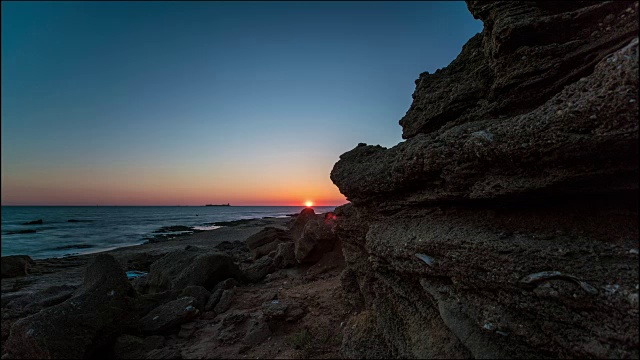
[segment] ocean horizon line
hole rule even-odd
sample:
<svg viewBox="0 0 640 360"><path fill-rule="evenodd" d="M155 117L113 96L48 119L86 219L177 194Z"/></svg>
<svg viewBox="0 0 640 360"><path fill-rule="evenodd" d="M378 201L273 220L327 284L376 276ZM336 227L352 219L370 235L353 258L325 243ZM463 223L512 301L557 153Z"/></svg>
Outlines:
<svg viewBox="0 0 640 360"><path fill-rule="evenodd" d="M0 205L0 207L206 207L206 205ZM343 203L339 205L314 205L310 206L302 205L229 205L232 207L312 207L336 207L344 205Z"/></svg>

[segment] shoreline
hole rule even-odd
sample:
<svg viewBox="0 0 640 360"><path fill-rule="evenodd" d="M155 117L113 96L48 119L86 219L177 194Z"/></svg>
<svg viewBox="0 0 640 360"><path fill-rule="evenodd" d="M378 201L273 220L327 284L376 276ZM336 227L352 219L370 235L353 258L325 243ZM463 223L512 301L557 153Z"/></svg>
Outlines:
<svg viewBox="0 0 640 360"><path fill-rule="evenodd" d="M290 219L298 214L287 214L280 216L267 216L248 218L241 218L234 220L227 220L207 223L204 225L162 225L152 231L136 235L139 239L119 244L107 244L103 243L89 244L80 240L74 244L65 245L59 248L48 248L50 254L42 254L39 249L33 254L22 252L3 254L3 257L8 256L28 256L33 260L61 259L67 257L88 255L112 251L122 248L172 240L185 236L226 227L233 227L244 224L258 222L271 219ZM56 254L57 250L68 250L68 253L64 253ZM123 237L129 236L125 234Z"/></svg>
<svg viewBox="0 0 640 360"><path fill-rule="evenodd" d="M79 286L84 276L84 268L97 256L101 254L110 254L119 262L124 271L141 271L148 272L150 264L171 251L182 249L187 246L196 246L204 248L212 248L224 242L232 243L236 241L244 242L245 239L266 227L286 228L287 224L296 217L289 216L281 218L268 217L230 221L219 228L211 230L201 230L186 234L179 234L174 237L153 242L146 240L142 243L68 256L34 259L29 275L7 278L2 278L0 292L4 298L3 303L15 297L42 290L50 286L59 285Z"/></svg>
<svg viewBox="0 0 640 360"><path fill-rule="evenodd" d="M2 332L3 358L39 357L56 350L55 358L80 355L82 350L57 345L52 339L75 345L78 340L86 339L100 348L88 345L87 349L102 354L104 358L278 358L339 357L342 335L351 310L344 301L335 301L342 298L340 275L345 266L341 243L331 234L334 223L328 222L325 214L303 211L298 217L247 219L236 221L218 229L177 236L173 239L82 255L34 260L28 275L2 279ZM295 253L293 247L320 238L331 247L312 247L315 252ZM113 325L119 330L106 337L95 331ZM85 324L87 318L94 319L85 331L75 335L77 324ZM113 312L128 320L123 323L110 321ZM38 332L37 346L30 345L32 329ZM127 271L142 271L136 276L124 276ZM203 277L220 276L213 284ZM164 277L171 279L169 284L159 280Z"/></svg>

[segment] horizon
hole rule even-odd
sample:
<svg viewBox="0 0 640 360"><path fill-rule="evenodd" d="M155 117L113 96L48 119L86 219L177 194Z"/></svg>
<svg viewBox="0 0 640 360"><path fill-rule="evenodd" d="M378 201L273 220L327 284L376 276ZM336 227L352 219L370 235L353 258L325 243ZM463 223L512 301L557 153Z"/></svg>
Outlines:
<svg viewBox="0 0 640 360"><path fill-rule="evenodd" d="M348 202L328 176L340 155L362 143L391 147L403 141L398 121L411 105L414 82L422 72L441 69L455 59L468 39L482 30L482 23L471 16L464 2L189 2L2 2L2 178L0 203L4 206L165 206L228 203L247 206L298 206L308 201L318 204L343 204Z"/></svg>
<svg viewBox="0 0 640 360"><path fill-rule="evenodd" d="M204 207L207 205L0 205L0 206L5 207ZM333 205L315 205L307 206L303 204L301 205L230 205L230 207L302 207L306 208L323 207L337 207L345 204Z"/></svg>

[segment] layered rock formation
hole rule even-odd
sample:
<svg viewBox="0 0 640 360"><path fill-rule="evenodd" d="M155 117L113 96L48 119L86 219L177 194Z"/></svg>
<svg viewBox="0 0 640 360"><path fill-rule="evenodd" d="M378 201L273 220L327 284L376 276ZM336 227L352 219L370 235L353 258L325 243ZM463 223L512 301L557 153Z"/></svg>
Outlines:
<svg viewBox="0 0 640 360"><path fill-rule="evenodd" d="M330 177L351 203L336 210L338 234L348 266L341 278L346 297L359 315L351 319L343 343L343 353L353 357L638 357L638 226L637 222L638 162L638 2L502 2L468 1L469 11L484 23L484 29L464 46L460 55L446 68L420 75L409 111L400 121L405 141L390 149L362 144L341 156Z"/></svg>

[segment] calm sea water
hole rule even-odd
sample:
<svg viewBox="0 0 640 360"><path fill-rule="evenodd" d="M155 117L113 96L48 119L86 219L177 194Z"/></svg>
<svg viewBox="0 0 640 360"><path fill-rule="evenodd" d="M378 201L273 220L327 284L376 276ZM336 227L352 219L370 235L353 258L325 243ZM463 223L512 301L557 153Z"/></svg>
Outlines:
<svg viewBox="0 0 640 360"><path fill-rule="evenodd" d="M153 236L153 232L167 226L182 225L205 230L215 228L210 225L216 222L267 217L284 217L289 214L299 213L304 207L274 207L264 206L196 207L186 206L164 207L103 206L97 207L48 206L2 206L2 239L1 244L2 256L24 254L36 259L102 251L119 247L144 243L146 238ZM316 213L332 211L335 207L313 207ZM43 219L43 225L21 225L25 222ZM24 230L36 230L36 232L23 234L17 233ZM82 222L67 222L72 219Z"/></svg>

